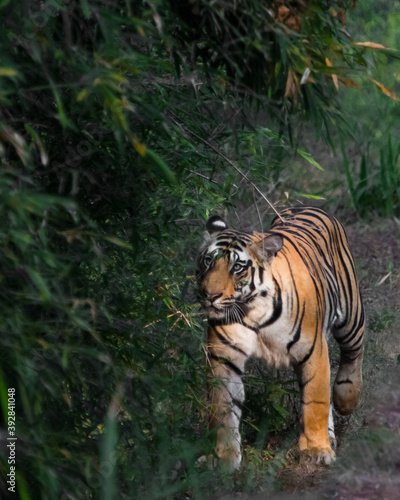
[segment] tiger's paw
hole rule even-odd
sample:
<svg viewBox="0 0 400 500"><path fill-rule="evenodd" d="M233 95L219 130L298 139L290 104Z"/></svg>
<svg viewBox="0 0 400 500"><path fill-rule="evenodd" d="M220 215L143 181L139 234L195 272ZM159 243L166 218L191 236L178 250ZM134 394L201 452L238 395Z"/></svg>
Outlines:
<svg viewBox="0 0 400 500"><path fill-rule="evenodd" d="M300 459L300 463L307 465L311 464L320 465L330 465L336 460L336 455L334 451L330 448L310 448L301 451Z"/></svg>

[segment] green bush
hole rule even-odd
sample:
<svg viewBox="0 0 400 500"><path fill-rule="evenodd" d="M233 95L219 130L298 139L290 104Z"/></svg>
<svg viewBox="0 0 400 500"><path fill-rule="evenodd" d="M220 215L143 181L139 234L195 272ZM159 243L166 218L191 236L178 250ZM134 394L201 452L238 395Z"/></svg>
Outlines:
<svg viewBox="0 0 400 500"><path fill-rule="evenodd" d="M366 53L369 64L368 72L362 75L356 82L364 87L362 92L352 91L343 96L343 106L348 112L352 133L343 138L344 150L342 147L344 166L353 205L364 218L376 213L381 216L400 215L400 173L398 136L400 131L398 118L399 106L398 98L400 64L397 50L387 50L380 49L372 51L366 47ZM395 49L399 46L398 37L400 20L399 9L400 5L397 1L390 4L382 1L374 2L369 0L359 5L356 11L349 18L349 29L357 42L374 42L386 47ZM375 85L371 86L367 79L382 83L384 91ZM349 160L349 149L353 152L353 160Z"/></svg>

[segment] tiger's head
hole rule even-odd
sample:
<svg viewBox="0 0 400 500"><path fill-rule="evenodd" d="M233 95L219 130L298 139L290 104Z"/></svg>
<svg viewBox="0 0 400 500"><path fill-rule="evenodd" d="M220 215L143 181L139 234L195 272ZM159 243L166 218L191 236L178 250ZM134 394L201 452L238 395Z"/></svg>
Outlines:
<svg viewBox="0 0 400 500"><path fill-rule="evenodd" d="M207 221L205 240L200 248L197 269L197 277L201 304L210 319L226 321L226 323L239 322L250 313L252 309L259 308L262 304L274 290L270 270L271 263L282 246L283 240L280 235L271 233L245 232L230 230L222 217L214 216Z"/></svg>

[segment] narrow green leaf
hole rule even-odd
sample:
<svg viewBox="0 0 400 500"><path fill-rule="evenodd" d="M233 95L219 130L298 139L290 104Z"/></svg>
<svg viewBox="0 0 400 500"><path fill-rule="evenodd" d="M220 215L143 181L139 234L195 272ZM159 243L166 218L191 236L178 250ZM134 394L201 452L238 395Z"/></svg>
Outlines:
<svg viewBox="0 0 400 500"><path fill-rule="evenodd" d="M116 455L116 451L118 439L118 432L116 414L117 400L119 399L116 395L111 402L105 423L105 431L101 438L100 459L101 460L99 472L102 477L102 494L101 498L104 500L113 500L117 498L116 474L115 474L117 458Z"/></svg>
<svg viewBox="0 0 400 500"><path fill-rule="evenodd" d="M123 248L130 249L133 247L128 243L116 237L112 237L106 236L108 237L103 238L113 244Z"/></svg>
<svg viewBox="0 0 400 500"><path fill-rule="evenodd" d="M89 18L91 13L90 10L90 8L87 0L80 0L81 8L83 13L86 18Z"/></svg>
<svg viewBox="0 0 400 500"><path fill-rule="evenodd" d="M324 169L312 158L310 154L306 152L301 150L297 150L297 153L305 159L311 164L317 168L323 171Z"/></svg>
<svg viewBox="0 0 400 500"><path fill-rule="evenodd" d="M27 266L25 268L29 276L35 285L36 287L40 292L41 296L41 300L48 301L52 300L51 299L51 293L45 281L41 275L35 270Z"/></svg>
<svg viewBox="0 0 400 500"><path fill-rule="evenodd" d="M295 195L309 199L311 199L321 200L326 199L320 196L316 195L307 194L301 193L297 193L296 191Z"/></svg>
<svg viewBox="0 0 400 500"><path fill-rule="evenodd" d="M279 405L273 402L271 404L273 407L280 415L285 416L289 415L289 413L286 409Z"/></svg>
<svg viewBox="0 0 400 500"><path fill-rule="evenodd" d="M357 187L357 191L362 192L367 186L368 175L367 168L367 162L365 154L364 156L363 154L360 166L360 171L359 182Z"/></svg>
<svg viewBox="0 0 400 500"><path fill-rule="evenodd" d="M244 422L250 426L258 432L260 432L260 429L253 424L248 420L244 420Z"/></svg>
<svg viewBox="0 0 400 500"><path fill-rule="evenodd" d="M0 76L7 76L11 77L18 76L19 74L14 68L6 67L0 67ZM0 8L2 7L0 4Z"/></svg>
<svg viewBox="0 0 400 500"><path fill-rule="evenodd" d="M0 367L0 399L5 423L7 420L8 403L8 399L7 386L6 386L3 372Z"/></svg>
<svg viewBox="0 0 400 500"><path fill-rule="evenodd" d="M146 156L150 157L154 164L158 167L159 171L162 176L168 183L172 184L176 184L177 182L175 175L167 165L162 158L153 151L147 147L146 152Z"/></svg>
<svg viewBox="0 0 400 500"><path fill-rule="evenodd" d="M16 481L20 498L22 500L30 500L31 498L28 492L28 489L27 484L24 477L19 473L17 473L17 481Z"/></svg>

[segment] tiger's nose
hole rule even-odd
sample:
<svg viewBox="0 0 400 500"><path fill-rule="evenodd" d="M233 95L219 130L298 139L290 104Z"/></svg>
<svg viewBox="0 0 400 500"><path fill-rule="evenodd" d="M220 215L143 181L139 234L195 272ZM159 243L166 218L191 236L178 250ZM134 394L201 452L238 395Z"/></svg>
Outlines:
<svg viewBox="0 0 400 500"><path fill-rule="evenodd" d="M211 303L213 302L223 295L222 293L216 293L212 294L207 294L207 298L209 299Z"/></svg>

